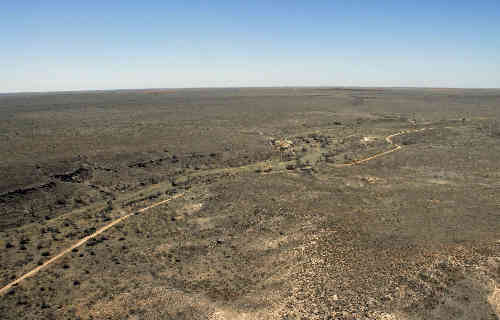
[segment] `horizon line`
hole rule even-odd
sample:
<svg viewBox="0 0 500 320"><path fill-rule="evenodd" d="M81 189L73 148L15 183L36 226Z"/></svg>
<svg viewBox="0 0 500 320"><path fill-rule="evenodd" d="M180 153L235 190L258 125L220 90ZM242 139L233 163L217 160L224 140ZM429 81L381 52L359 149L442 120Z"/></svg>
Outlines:
<svg viewBox="0 0 500 320"><path fill-rule="evenodd" d="M157 90L195 90L200 89L204 90L217 89L271 89L275 88L282 89L297 89L318 88L347 89L352 88L375 89L437 89L460 90L500 90L500 87L465 87L431 86L393 86L389 85L371 86L355 86L357 85L350 86L334 85L330 86L326 85L296 86L287 85L279 86L253 86L199 86L187 87L155 87L133 88L121 88L99 89L81 89L59 90L26 90L14 91L0 92L0 95L32 94L43 94L80 93L102 92L119 91L134 91Z"/></svg>

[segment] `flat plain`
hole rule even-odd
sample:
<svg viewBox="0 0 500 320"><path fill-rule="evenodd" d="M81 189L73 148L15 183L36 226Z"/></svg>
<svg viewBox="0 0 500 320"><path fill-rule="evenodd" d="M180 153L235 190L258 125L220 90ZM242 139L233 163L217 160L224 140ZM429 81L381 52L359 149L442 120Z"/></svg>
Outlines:
<svg viewBox="0 0 500 320"><path fill-rule="evenodd" d="M226 89L116 90L118 91L0 94L0 291L0 314L2 319L478 319L500 319L500 90L381 88L230 88ZM34 269L30 277L15 281Z"/></svg>

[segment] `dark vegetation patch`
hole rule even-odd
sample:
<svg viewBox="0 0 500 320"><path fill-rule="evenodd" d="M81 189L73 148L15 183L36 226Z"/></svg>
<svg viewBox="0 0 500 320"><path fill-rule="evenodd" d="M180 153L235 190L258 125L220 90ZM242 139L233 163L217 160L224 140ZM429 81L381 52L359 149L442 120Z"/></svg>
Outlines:
<svg viewBox="0 0 500 320"><path fill-rule="evenodd" d="M58 174L54 175L54 178L60 180L64 182L72 182L81 183L91 178L92 174L91 170L87 168L78 168L78 169L72 172L64 174Z"/></svg>

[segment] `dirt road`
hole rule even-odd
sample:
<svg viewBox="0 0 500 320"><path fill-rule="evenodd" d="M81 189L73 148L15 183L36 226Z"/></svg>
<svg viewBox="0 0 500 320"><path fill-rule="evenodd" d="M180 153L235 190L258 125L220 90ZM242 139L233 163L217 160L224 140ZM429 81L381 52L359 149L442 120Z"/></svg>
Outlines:
<svg viewBox="0 0 500 320"><path fill-rule="evenodd" d="M91 239L96 237L117 224L125 220L134 214L141 213L150 209L161 205L167 203L172 200L182 197L185 194L178 194L168 199L160 201L134 212L130 213L115 220L99 229L94 233L80 240L70 247L64 250L50 259L46 261L41 265L28 272L0 289L0 296L2 296L26 278L32 277L58 260L68 253L84 244ZM348 167L367 162L374 159L394 152L402 149L402 146L396 144L391 140L397 136L409 133L418 132L430 129L428 128L423 128L423 129L408 131L402 131L388 136L384 139L391 145L395 146L393 149L379 153L369 157L346 164L336 165L336 167Z"/></svg>
<svg viewBox="0 0 500 320"><path fill-rule="evenodd" d="M402 146L395 144L392 140L394 137L405 134L419 132L432 129L433 128L421 128L423 129L413 130L409 130L403 131L390 135L385 138L385 141L394 146L396 146L394 148L387 151L381 152L369 157L360 160L356 160L350 163L345 164L335 165L335 167L347 167L352 166L366 162L367 162L374 159L394 152L399 150L402 149Z"/></svg>
<svg viewBox="0 0 500 320"><path fill-rule="evenodd" d="M83 238L76 243L45 262L41 265L30 271L19 278L13 281L4 287L0 289L0 296L4 295L7 291L25 279L33 276L59 259L68 253L86 243L86 242L104 232L110 228L128 218L133 215L137 214L169 202L170 201L183 196L183 194L178 194L168 199L158 202L134 212L130 213L115 220L99 229L94 233L88 236Z"/></svg>

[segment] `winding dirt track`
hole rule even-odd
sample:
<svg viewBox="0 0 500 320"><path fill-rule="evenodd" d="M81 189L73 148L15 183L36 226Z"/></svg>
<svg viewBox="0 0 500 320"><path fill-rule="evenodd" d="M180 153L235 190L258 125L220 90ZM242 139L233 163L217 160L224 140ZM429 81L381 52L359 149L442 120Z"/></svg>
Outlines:
<svg viewBox="0 0 500 320"><path fill-rule="evenodd" d="M137 213L141 213L145 211L158 206L169 202L170 201L183 196L183 194L179 194L170 198L153 204L147 207L141 209L135 212L130 213L115 220L99 229L94 233L88 236L83 238L76 243L70 247L64 250L39 266L30 271L19 278L6 285L6 286L0 289L0 296L4 295L8 290L15 286L20 282L25 279L31 277L35 275L43 269L47 267L74 249L79 247L85 243L89 240L95 237L104 232L110 228L124 220Z"/></svg>
<svg viewBox="0 0 500 320"><path fill-rule="evenodd" d="M401 149L403 147L397 144L393 143L392 138L393 138L400 135L411 133L420 132L422 131L432 129L430 128L421 128L423 129L413 130L409 130L403 131L390 135L385 138L386 142L387 142L395 147L394 148L387 151L381 152L369 157L360 160L356 160L350 163L337 165L334 167L347 167L352 166L366 162L385 155L392 153Z"/></svg>
<svg viewBox="0 0 500 320"><path fill-rule="evenodd" d="M0 296L2 296L15 286L25 279L33 276L55 262L68 253L84 244L91 239L94 238L117 224L125 220L131 216L140 213L169 202L173 200L181 197L185 194L178 194L168 199L160 201L131 213L121 217L102 227L92 234L83 238L70 247L62 251L45 262L41 265L28 272L19 278L11 282L2 288L0 290ZM393 143L392 138L401 135L426 130L426 128L423 129L402 131L388 136L384 139L391 145L395 146L393 149L379 153L369 157L346 164L338 165L335 167L345 167L357 165L391 153L402 149L402 146Z"/></svg>

